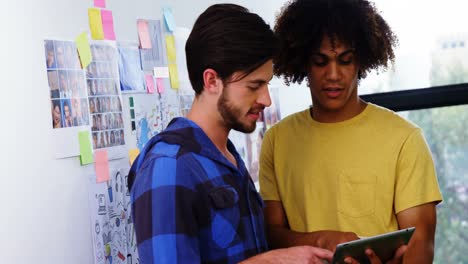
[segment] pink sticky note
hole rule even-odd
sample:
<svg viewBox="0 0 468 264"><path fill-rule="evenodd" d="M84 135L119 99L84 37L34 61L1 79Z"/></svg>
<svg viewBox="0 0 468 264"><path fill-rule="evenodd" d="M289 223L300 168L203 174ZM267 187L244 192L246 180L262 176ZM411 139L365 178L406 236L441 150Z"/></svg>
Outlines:
<svg viewBox="0 0 468 264"><path fill-rule="evenodd" d="M161 78L157 78L156 80L158 93L160 93L160 94L164 92L165 88L164 90L164 86L163 79Z"/></svg>
<svg viewBox="0 0 468 264"><path fill-rule="evenodd" d="M114 40L116 39L115 35L113 19L112 11L108 10L101 9L101 15L103 27L104 34L104 38L107 40Z"/></svg>
<svg viewBox="0 0 468 264"><path fill-rule="evenodd" d="M106 8L106 1L104 0L94 0L94 6L97 7L102 8Z"/></svg>
<svg viewBox="0 0 468 264"><path fill-rule="evenodd" d="M145 75L146 82L147 86L147 90L150 94L154 93L154 83L153 76L151 75Z"/></svg>
<svg viewBox="0 0 468 264"><path fill-rule="evenodd" d="M95 156L95 161L96 181L97 183L101 183L104 182L109 181L110 177L109 168L108 155L108 151L106 150L97 150L94 152Z"/></svg>
<svg viewBox="0 0 468 264"><path fill-rule="evenodd" d="M138 20L137 23L140 45L142 49L151 49L152 47L149 32L148 26L148 22L145 20Z"/></svg>

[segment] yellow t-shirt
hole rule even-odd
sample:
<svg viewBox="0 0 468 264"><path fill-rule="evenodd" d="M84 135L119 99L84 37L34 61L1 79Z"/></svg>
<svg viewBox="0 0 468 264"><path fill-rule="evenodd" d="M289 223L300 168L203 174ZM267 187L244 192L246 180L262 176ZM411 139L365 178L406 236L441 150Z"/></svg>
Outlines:
<svg viewBox="0 0 468 264"><path fill-rule="evenodd" d="M321 123L312 119L308 109L289 116L267 131L263 140L260 158L260 192L264 200L273 200L282 202L290 228L295 231L306 232L325 230L352 231L361 236L370 236L398 229L396 214L405 209L430 202L442 200L431 154L420 129L389 110L369 103L364 111L352 119L337 123Z"/></svg>

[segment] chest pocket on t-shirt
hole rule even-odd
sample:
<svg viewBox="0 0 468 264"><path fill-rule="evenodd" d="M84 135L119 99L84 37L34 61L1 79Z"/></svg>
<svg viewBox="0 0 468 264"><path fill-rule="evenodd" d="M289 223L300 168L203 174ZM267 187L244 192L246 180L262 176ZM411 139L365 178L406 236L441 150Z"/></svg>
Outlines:
<svg viewBox="0 0 468 264"><path fill-rule="evenodd" d="M233 187L226 185L214 189L209 192L209 196L214 209L214 214L212 222L212 229L213 239L217 246L221 248L226 248L236 242L237 230L240 220L240 212L238 204L239 198L237 191Z"/></svg>
<svg viewBox="0 0 468 264"><path fill-rule="evenodd" d="M338 188L338 210L340 214L351 217L362 217L372 215L375 213L376 196L376 184L377 178L375 173L367 171L364 169L347 169L342 171L339 177Z"/></svg>

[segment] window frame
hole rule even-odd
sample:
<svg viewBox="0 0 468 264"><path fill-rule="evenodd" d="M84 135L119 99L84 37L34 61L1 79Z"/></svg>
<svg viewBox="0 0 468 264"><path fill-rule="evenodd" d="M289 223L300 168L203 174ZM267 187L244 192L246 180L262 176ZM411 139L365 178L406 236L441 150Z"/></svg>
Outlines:
<svg viewBox="0 0 468 264"><path fill-rule="evenodd" d="M434 86L427 88L414 89L370 94L360 95L363 100L369 102L382 106L397 112L402 111L419 110L440 107L452 106L468 104L468 83L464 83L460 84L455 84L439 86Z"/></svg>

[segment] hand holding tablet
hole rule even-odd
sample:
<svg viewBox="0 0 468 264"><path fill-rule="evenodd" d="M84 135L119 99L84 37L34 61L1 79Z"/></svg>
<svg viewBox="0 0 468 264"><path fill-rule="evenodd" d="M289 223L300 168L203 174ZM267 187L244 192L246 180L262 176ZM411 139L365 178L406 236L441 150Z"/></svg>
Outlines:
<svg viewBox="0 0 468 264"><path fill-rule="evenodd" d="M368 258L365 253L366 248L371 248L384 264L394 256L395 252L400 246L408 244L409 241L416 228L412 227L409 228L400 230L379 235L365 238L344 243L338 244L335 251L332 264L345 263L344 260L347 257L352 257L360 263L363 264L370 263Z"/></svg>

